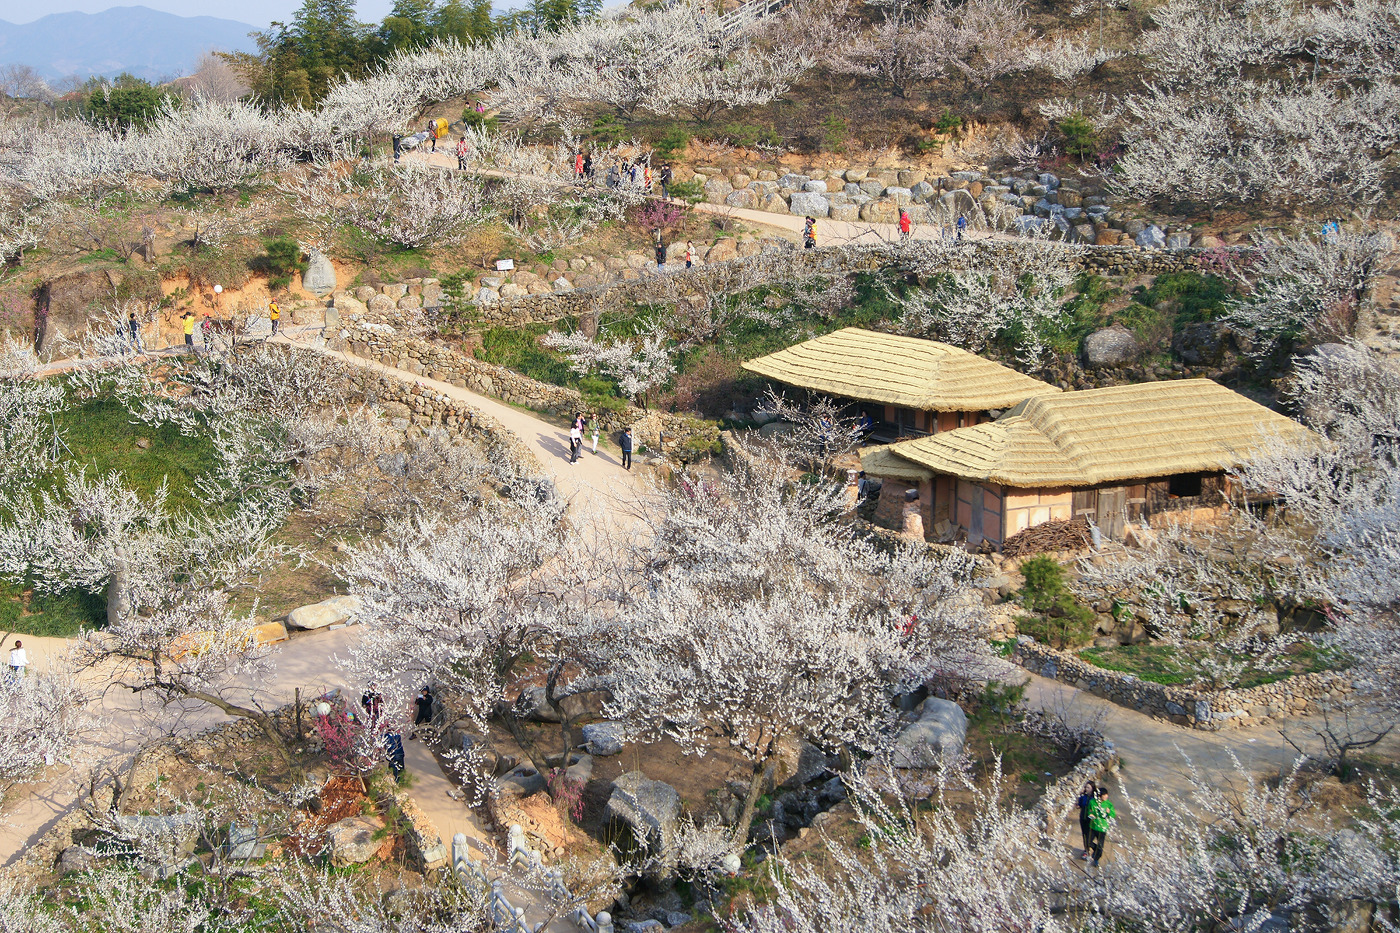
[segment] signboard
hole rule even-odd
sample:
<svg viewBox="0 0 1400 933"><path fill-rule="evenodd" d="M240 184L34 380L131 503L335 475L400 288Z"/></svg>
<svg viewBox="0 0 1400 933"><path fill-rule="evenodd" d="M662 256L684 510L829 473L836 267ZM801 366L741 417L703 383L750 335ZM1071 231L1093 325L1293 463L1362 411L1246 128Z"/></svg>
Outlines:
<svg viewBox="0 0 1400 933"><path fill-rule="evenodd" d="M504 272L513 271L515 267L513 259L504 259L500 260L497 260L495 266L497 272Z"/></svg>

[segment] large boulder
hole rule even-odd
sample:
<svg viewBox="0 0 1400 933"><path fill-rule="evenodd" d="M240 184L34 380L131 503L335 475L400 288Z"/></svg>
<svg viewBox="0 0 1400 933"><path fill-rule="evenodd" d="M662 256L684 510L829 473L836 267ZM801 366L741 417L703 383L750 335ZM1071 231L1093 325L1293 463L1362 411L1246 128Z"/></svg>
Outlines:
<svg viewBox="0 0 1400 933"><path fill-rule="evenodd" d="M731 260L737 258L737 241L731 237L721 237L709 249L705 255L705 261L711 263Z"/></svg>
<svg viewBox="0 0 1400 933"><path fill-rule="evenodd" d="M829 214L830 204L825 195L821 193L802 191L796 191L791 194L789 208L792 214L800 216L806 216L826 218Z"/></svg>
<svg viewBox="0 0 1400 933"><path fill-rule="evenodd" d="M361 603L358 597L348 595L335 597L317 603L295 609L287 616L287 627L304 630L319 629L347 621L361 609Z"/></svg>
<svg viewBox="0 0 1400 933"><path fill-rule="evenodd" d="M336 275L334 267L329 258L313 247L309 252L309 257L306 269L302 275L302 285L305 290L319 296L329 295L336 287Z"/></svg>
<svg viewBox="0 0 1400 933"><path fill-rule="evenodd" d="M893 754L893 765L902 768L924 768L956 760L962 753L966 741L967 717L955 702L930 697L920 705L918 719L904 728L895 739Z"/></svg>
<svg viewBox="0 0 1400 933"><path fill-rule="evenodd" d="M742 209L751 209L756 206L755 193L746 188L732 191L724 198L724 202L727 206Z"/></svg>
<svg viewBox="0 0 1400 933"><path fill-rule="evenodd" d="M367 310L376 314L383 314L391 312L396 309L396 300L385 295L381 294L377 294L370 298L366 305Z"/></svg>
<svg viewBox="0 0 1400 933"><path fill-rule="evenodd" d="M604 757L620 753L624 748L626 733L622 723L605 721L586 725L581 728L584 746L590 755Z"/></svg>
<svg viewBox="0 0 1400 933"><path fill-rule="evenodd" d="M680 809L680 797L675 788L662 782L649 779L641 772L627 772L616 778L607 806L609 816L627 823L639 843L669 851Z"/></svg>
<svg viewBox="0 0 1400 933"><path fill-rule="evenodd" d="M1185 325L1172 338L1172 350L1175 356L1187 365L1219 365L1233 348L1232 333L1228 325L1216 322L1200 322Z"/></svg>
<svg viewBox="0 0 1400 933"><path fill-rule="evenodd" d="M1134 240L1137 246L1146 249L1161 249L1166 247L1166 236L1162 230L1155 225L1150 225L1135 235Z"/></svg>
<svg viewBox="0 0 1400 933"><path fill-rule="evenodd" d="M170 877L188 863L198 842L201 825L199 817L192 813L165 815L118 815L113 818L114 827L124 841L148 863L146 874L159 879Z"/></svg>
<svg viewBox="0 0 1400 933"><path fill-rule="evenodd" d="M547 689L543 686L532 686L524 689L519 696L517 707L521 709L526 719L537 722L557 723L561 722L560 713L549 704L547 698Z"/></svg>
<svg viewBox="0 0 1400 933"><path fill-rule="evenodd" d="M1115 324L1109 327L1101 329L1089 335L1084 341L1084 357L1086 365L1092 368L1101 368L1119 366L1130 362L1138 356L1140 349L1136 338L1127 328L1120 324Z"/></svg>
<svg viewBox="0 0 1400 933"><path fill-rule="evenodd" d="M722 177L709 179L704 185L704 194L706 202L714 204L724 204L727 196L734 190L732 185Z"/></svg>
<svg viewBox="0 0 1400 933"><path fill-rule="evenodd" d="M385 841L375 836L384 828L384 823L376 817L356 816L339 821L326 829L327 848L332 864L340 866L362 863L373 858Z"/></svg>

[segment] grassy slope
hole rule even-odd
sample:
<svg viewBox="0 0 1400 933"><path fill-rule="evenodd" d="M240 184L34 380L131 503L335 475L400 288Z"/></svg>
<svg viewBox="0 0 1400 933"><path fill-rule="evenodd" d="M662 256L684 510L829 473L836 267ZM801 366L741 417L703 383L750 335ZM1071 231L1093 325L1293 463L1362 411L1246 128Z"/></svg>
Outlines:
<svg viewBox="0 0 1400 933"><path fill-rule="evenodd" d="M57 419L73 463L86 468L89 474L122 473L129 485L144 495L152 495L165 482L174 508L193 495L196 476L214 467L216 460L212 442L205 436L185 437L171 424L156 428L130 423L129 415L114 398L100 398L77 404L63 412ZM0 631L34 635L70 637L84 627L98 627L105 622L106 604L104 596L75 591L54 595L35 593L26 585L0 581ZM140 439L150 440L149 448L137 446ZM52 489L52 479L40 484Z"/></svg>

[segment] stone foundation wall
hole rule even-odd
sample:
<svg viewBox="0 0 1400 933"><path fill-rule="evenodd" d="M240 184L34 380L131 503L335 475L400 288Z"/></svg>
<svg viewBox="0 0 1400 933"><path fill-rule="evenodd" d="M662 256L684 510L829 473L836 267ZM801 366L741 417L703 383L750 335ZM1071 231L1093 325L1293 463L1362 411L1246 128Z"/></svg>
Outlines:
<svg viewBox="0 0 1400 933"><path fill-rule="evenodd" d="M1315 712L1317 700L1327 697L1340 698L1353 690L1344 672L1327 672L1299 675L1254 688L1212 691L1162 685L1144 681L1131 674L1098 668L1074 656L1021 637L1012 659L1031 672L1066 684L1150 716L1197 729L1207 730L1254 725L1276 718Z"/></svg>

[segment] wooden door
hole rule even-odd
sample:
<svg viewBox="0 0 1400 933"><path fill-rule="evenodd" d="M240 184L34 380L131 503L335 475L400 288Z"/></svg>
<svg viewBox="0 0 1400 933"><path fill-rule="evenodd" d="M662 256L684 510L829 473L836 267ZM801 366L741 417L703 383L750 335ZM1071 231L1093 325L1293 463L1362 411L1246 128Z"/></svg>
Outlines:
<svg viewBox="0 0 1400 933"><path fill-rule="evenodd" d="M1125 487L1112 487L1098 490L1097 522L1103 534L1112 539L1121 539L1125 531L1127 498Z"/></svg>
<svg viewBox="0 0 1400 933"><path fill-rule="evenodd" d="M1072 518L1077 519L1083 518L1093 523L1097 523L1098 491L1094 489L1075 489L1072 493Z"/></svg>
<svg viewBox="0 0 1400 933"><path fill-rule="evenodd" d="M970 485L971 512L968 542L975 545L982 543L983 538L983 511L984 507L983 496L983 487L975 483Z"/></svg>

